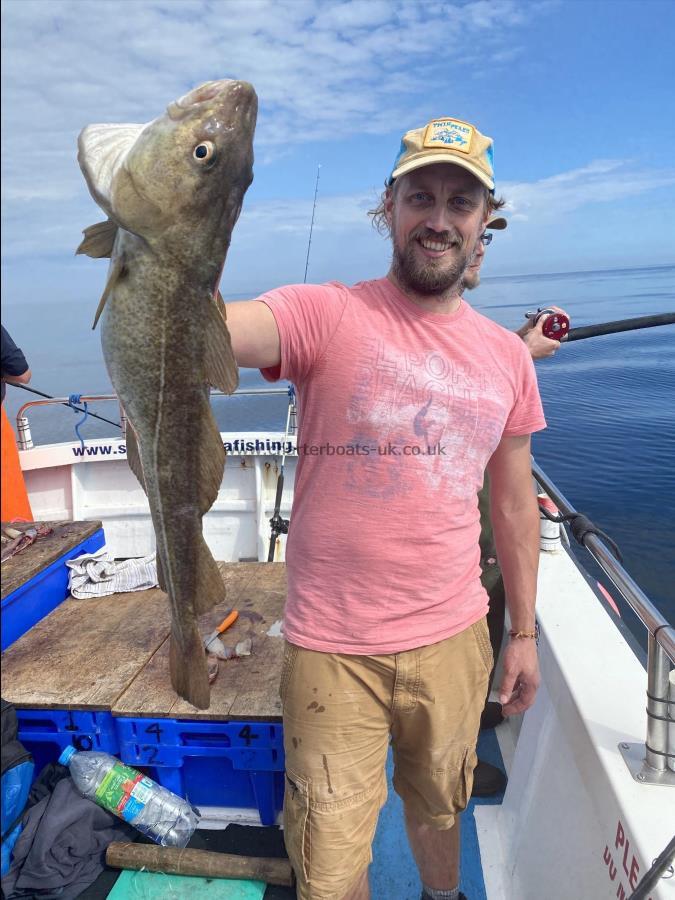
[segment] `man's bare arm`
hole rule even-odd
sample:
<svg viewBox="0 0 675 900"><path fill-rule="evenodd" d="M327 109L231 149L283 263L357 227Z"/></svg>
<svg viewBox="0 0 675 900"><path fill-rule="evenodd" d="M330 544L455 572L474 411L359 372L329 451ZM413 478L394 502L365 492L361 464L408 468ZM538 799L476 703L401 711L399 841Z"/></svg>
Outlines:
<svg viewBox="0 0 675 900"><path fill-rule="evenodd" d="M239 366L253 368L270 368L280 365L280 340L277 325L271 310L264 302L253 300L226 304L226 319L231 338L234 355Z"/></svg>
<svg viewBox="0 0 675 900"><path fill-rule="evenodd" d="M503 577L512 630L531 633L535 627L535 610L537 575L539 554L539 515L531 478L530 436L504 437L489 462L491 515L497 552ZM510 640L503 657L503 675L500 690L500 699L506 715L522 712L533 704L539 681L539 674L536 643L532 638L515 638Z"/></svg>
<svg viewBox="0 0 675 900"><path fill-rule="evenodd" d="M14 375L4 374L1 378L6 382L12 384L27 384L31 381L32 374L30 369L27 369L25 372L19 375Z"/></svg>

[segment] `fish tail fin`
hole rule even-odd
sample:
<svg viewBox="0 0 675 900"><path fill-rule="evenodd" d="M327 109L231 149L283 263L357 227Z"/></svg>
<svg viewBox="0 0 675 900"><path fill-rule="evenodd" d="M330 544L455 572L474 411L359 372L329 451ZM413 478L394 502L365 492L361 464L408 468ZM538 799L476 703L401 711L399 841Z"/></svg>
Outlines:
<svg viewBox="0 0 675 900"><path fill-rule="evenodd" d="M198 552L197 572L198 576L194 599L194 609L196 615L200 615L211 610L215 605L224 601L226 597L226 592L222 574L202 536Z"/></svg>
<svg viewBox="0 0 675 900"><path fill-rule="evenodd" d="M171 683L177 694L199 709L207 709L210 704L210 693L207 661L202 639L195 623L182 646L173 633L171 636L169 660Z"/></svg>

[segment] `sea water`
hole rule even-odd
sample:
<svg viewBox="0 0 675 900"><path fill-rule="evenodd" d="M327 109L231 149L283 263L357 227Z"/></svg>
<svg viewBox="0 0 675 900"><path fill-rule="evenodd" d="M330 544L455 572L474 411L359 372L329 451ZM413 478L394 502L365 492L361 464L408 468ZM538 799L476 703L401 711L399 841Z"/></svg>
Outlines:
<svg viewBox="0 0 675 900"><path fill-rule="evenodd" d="M562 346L553 358L536 363L548 428L532 439L536 459L569 500L615 540L623 551L625 567L671 622L675 617L675 325L593 338ZM573 327L675 310L675 265L647 268L488 278L466 298L476 308L509 329L520 327L526 311L552 304L563 307L570 315ZM83 303L10 306L3 310L3 322L28 358L36 388L55 395L110 393L111 387L102 359L99 333L91 332L91 320L97 301L94 297L90 309ZM288 402L282 397L214 398L214 409L221 431L284 430ZM30 413L31 430L36 443L76 440L73 426L82 417L62 407L47 407ZM90 418L82 428L85 438L119 435L118 430ZM20 405L33 397L9 386L5 403L12 418ZM241 387L263 386L257 371L241 370ZM115 404L109 403L91 407L113 421L119 417ZM635 627L630 613L626 619Z"/></svg>

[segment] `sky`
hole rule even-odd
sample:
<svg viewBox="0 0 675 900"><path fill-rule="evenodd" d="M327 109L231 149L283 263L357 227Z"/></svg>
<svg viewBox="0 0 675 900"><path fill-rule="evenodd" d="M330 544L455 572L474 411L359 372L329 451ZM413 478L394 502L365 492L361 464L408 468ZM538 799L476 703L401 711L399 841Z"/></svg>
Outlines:
<svg viewBox="0 0 675 900"><path fill-rule="evenodd" d="M317 172L319 180L307 280L352 282L385 274L390 260L389 242L373 230L366 213L376 202L405 131L446 115L469 121L494 139L497 192L507 200L508 229L495 235L484 265L484 276L575 271L675 263L675 234L671 200L675 183L672 48L675 37L675 4L669 0L470 0L466 2L395 0L7 0L2 3L2 282L4 303L80 301L94 310L105 280L106 263L73 255L84 228L104 218L89 195L76 160L77 135L85 125L102 122L147 122L162 114L169 103L204 81L229 77L251 81L259 97L253 182L234 233L221 287L226 298L252 297L275 286L303 281Z"/></svg>

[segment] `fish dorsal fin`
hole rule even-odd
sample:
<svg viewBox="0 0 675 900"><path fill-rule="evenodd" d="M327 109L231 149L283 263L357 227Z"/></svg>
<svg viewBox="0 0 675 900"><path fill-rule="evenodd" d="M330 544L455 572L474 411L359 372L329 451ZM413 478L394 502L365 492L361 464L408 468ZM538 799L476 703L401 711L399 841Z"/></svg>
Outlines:
<svg viewBox="0 0 675 900"><path fill-rule="evenodd" d="M130 150L143 130L147 126L140 124L93 124L84 128L78 138L78 161L92 196L98 205L107 212L109 216L114 217L112 192L115 176L122 166Z"/></svg>
<svg viewBox="0 0 675 900"><path fill-rule="evenodd" d="M110 219L103 221L88 227L83 230L84 238L76 250L76 254L84 254L94 258L102 258L111 257L114 244L118 231L118 227L116 223Z"/></svg>
<svg viewBox="0 0 675 900"><path fill-rule="evenodd" d="M125 272L125 262L122 254L114 262L111 267L105 287L97 308L92 328L94 330L102 313L109 296L114 287Z"/></svg>
<svg viewBox="0 0 675 900"><path fill-rule="evenodd" d="M207 305L208 317L206 328L205 378L207 382L225 393L232 394L236 389L239 382L237 365L232 349L230 336L226 323L225 305L222 297L218 291L215 301L210 297Z"/></svg>

